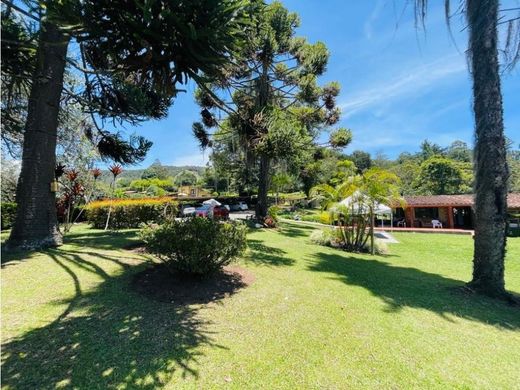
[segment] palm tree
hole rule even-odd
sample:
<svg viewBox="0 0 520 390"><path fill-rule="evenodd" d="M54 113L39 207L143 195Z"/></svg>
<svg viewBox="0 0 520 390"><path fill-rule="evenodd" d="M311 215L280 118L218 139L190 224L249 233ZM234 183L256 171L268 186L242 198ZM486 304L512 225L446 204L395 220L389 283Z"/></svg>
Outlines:
<svg viewBox="0 0 520 390"><path fill-rule="evenodd" d="M473 106L475 121L474 167L475 175L475 231L473 269L473 279L468 285L474 291L495 297L512 298L506 293L504 278L504 264L506 241L507 207L507 187L509 172L506 157L506 146L504 133L502 100L498 51L498 25L507 25L507 32L505 52L510 54L508 67L513 67L520 58L520 41L517 36L520 26L520 18L514 17L508 20L499 16L499 0L463 0L461 10L465 14L469 30L468 55L473 83ZM415 0L416 17L423 22L426 15L428 0ZM450 19L450 0L445 0L447 18ZM516 13L520 8L507 9Z"/></svg>
<svg viewBox="0 0 520 390"><path fill-rule="evenodd" d="M393 205L398 203L404 206L404 200L400 194L400 189L399 185L400 181L397 175L388 171L375 167L370 169L363 174L360 189L366 199L368 205L370 221L371 254L374 255L374 216L375 218L374 211L378 204Z"/></svg>
<svg viewBox="0 0 520 390"><path fill-rule="evenodd" d="M371 168L362 175L348 176L342 183L335 187L327 184L318 185L311 190L311 196L322 202L322 207L330 212L331 220L338 220L347 249L363 250L370 236L370 248L371 254L375 254L374 235L374 221L377 204L404 204L399 192L399 179L395 174L379 168ZM367 226L369 226L369 234L365 235ZM350 202L342 202L349 197Z"/></svg>

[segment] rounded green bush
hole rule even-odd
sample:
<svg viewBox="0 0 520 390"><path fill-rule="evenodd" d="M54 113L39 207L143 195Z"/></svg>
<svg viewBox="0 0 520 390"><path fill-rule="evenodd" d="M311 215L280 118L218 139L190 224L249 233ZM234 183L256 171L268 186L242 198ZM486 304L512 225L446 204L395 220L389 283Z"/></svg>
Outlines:
<svg viewBox="0 0 520 390"><path fill-rule="evenodd" d="M0 211L1 219L1 228L2 230L10 228L14 222L16 215L17 204L12 202L2 202L1 205L1 213Z"/></svg>
<svg viewBox="0 0 520 390"><path fill-rule="evenodd" d="M195 217L180 221L175 220L159 226L147 226L142 230L140 235L150 253L155 255L164 262L170 272L177 272L200 276L209 275L217 272L245 251L246 245L246 226L239 222L221 222L210 219Z"/></svg>

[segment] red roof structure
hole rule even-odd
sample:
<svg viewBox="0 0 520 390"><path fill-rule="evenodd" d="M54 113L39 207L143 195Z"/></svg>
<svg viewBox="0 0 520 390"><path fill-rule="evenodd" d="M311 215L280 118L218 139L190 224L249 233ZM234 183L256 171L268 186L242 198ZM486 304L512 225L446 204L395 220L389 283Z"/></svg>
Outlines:
<svg viewBox="0 0 520 390"><path fill-rule="evenodd" d="M450 206L455 207L472 207L474 203L474 194L466 194L464 195L442 195L420 196L405 196L406 206L409 207L446 207ZM520 208L520 193L509 193L507 199L509 209L515 209Z"/></svg>

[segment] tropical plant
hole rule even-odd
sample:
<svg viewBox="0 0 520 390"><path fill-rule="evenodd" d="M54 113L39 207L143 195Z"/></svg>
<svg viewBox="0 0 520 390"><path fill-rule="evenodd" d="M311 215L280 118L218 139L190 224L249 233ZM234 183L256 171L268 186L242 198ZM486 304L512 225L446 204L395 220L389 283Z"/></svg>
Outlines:
<svg viewBox="0 0 520 390"><path fill-rule="evenodd" d="M79 179L79 172L75 169L71 168L65 172L65 180L61 183L64 189L60 198L57 203L58 213L63 215L63 227L64 233L69 232L73 222L73 212L78 202L84 195L85 189L82 183Z"/></svg>
<svg viewBox="0 0 520 390"><path fill-rule="evenodd" d="M344 249L351 251L364 251L370 237L370 253L375 254L374 225L374 217L379 204L388 205L400 204L404 203L399 193L399 179L394 173L378 168L371 168L362 175L350 176L342 183L334 187L327 184L317 185L311 192L313 198L320 201L324 210L329 210L331 223L337 226L342 235L342 245Z"/></svg>
<svg viewBox="0 0 520 390"><path fill-rule="evenodd" d="M375 254L374 235L374 219L376 207L380 204L385 205L394 205L398 204L403 207L405 204L404 199L400 196L399 179L396 175L388 171L378 168L371 168L362 175L362 179L360 189L364 196L365 196L369 211L370 223L370 235L371 245L370 243L371 254Z"/></svg>
<svg viewBox="0 0 520 390"><path fill-rule="evenodd" d="M121 174L123 171L121 165L117 164L113 164L113 165L109 167L109 170L112 174L112 181L111 185L112 193L112 198L115 198L116 188L117 181L116 183L117 176ZM108 230L109 224L112 208L110 203L107 215L106 222L104 229L104 230Z"/></svg>

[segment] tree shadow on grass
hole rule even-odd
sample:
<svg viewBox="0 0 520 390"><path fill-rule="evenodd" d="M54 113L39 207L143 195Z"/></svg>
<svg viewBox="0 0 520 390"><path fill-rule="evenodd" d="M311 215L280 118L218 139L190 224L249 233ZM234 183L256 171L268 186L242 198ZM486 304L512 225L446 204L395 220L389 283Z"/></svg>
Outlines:
<svg viewBox="0 0 520 390"><path fill-rule="evenodd" d="M73 230L64 237L64 243L82 248L109 250L115 250L138 245L141 243L136 236L136 230L106 231L101 230L81 231L75 231ZM42 254L46 254L54 249L32 250L22 250L8 251L4 249L4 245L2 245L1 256L1 264L2 268L9 265L13 265L20 261L24 261Z"/></svg>
<svg viewBox="0 0 520 390"><path fill-rule="evenodd" d="M48 254L71 278L75 291L74 296L62 302L68 306L53 322L5 342L2 347L2 385L14 389L35 389L63 387L82 389L105 388L129 388L152 389L160 387L179 371L182 376L199 377L196 367L199 354L197 348L202 345L223 348L214 342L208 328L209 323L198 318L197 309L192 306L163 303L152 301L130 290L129 285L134 274L146 266L123 267L117 276L111 276L95 263L84 258L81 253L70 253L58 250L49 250ZM94 273L104 279L98 287L83 292L80 279L73 269L79 266L85 271Z"/></svg>
<svg viewBox="0 0 520 390"><path fill-rule="evenodd" d="M91 231L87 231L71 232L65 236L64 241L65 244L70 244L82 247L87 246L91 248L111 250L128 247L141 243L137 238L137 234L135 229L128 230L108 231L91 229Z"/></svg>
<svg viewBox="0 0 520 390"><path fill-rule="evenodd" d="M296 223L286 223L281 226L280 232L281 234L291 238L304 237L309 236L310 233L319 228L307 225L296 225Z"/></svg>
<svg viewBox="0 0 520 390"><path fill-rule="evenodd" d="M279 248L267 246L263 242L259 240L249 239L248 244L249 250L245 257L245 261L261 265L276 266L289 266L293 264L295 260L285 256L286 252Z"/></svg>
<svg viewBox="0 0 520 390"><path fill-rule="evenodd" d="M375 296L387 303L387 311L392 312L398 311L405 307L425 309L436 313L449 321L454 321L452 315L508 329L520 329L520 309L507 303L482 296L463 292L461 288L465 282L426 272L413 268L394 266L387 262L337 254L317 253L313 257L309 266L310 270L332 274L331 278L341 281L349 285L360 286L368 290Z"/></svg>

